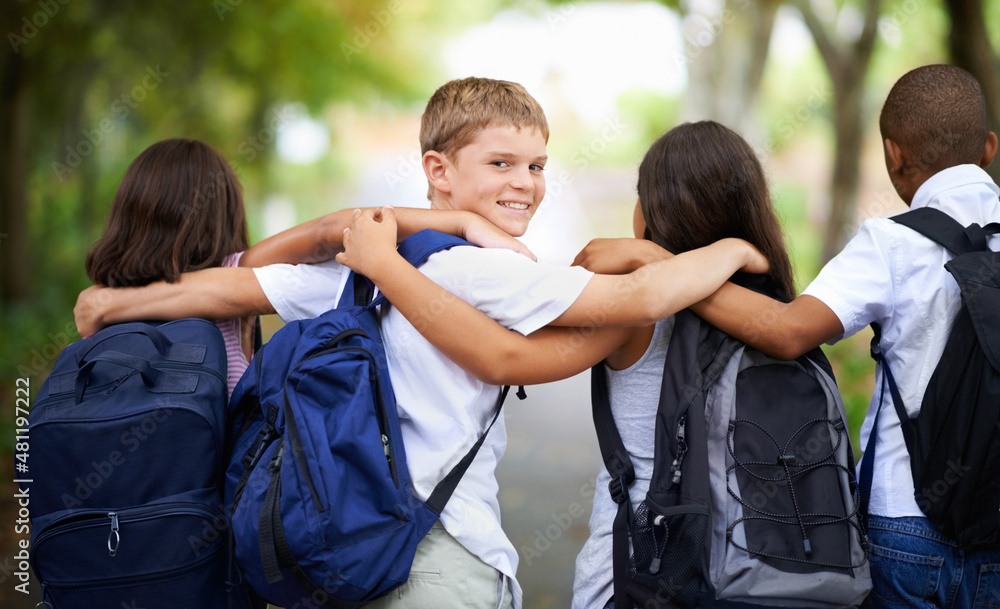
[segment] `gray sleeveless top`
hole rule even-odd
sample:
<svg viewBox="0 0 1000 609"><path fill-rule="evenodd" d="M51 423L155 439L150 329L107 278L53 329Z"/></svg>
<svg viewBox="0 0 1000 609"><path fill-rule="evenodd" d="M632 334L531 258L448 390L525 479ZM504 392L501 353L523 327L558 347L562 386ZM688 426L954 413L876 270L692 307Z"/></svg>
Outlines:
<svg viewBox="0 0 1000 609"><path fill-rule="evenodd" d="M654 425L666 353L675 319L671 317L657 323L650 343L642 357L629 368L617 371L604 367L608 376L611 407L619 433L633 463L636 478L630 488L629 494L634 507L645 498L653 471ZM602 463L596 479L596 489L590 523L590 535L576 561L572 609L602 609L613 595L612 526L618 509L608 491L610 476Z"/></svg>

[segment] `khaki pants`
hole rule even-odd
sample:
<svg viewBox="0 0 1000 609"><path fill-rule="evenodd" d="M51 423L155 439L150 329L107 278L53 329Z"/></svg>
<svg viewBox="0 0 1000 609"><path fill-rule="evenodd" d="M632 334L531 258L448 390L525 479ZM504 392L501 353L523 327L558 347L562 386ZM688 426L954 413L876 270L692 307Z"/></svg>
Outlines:
<svg viewBox="0 0 1000 609"><path fill-rule="evenodd" d="M507 579L493 567L485 563L455 540L438 521L418 545L408 581L402 586L374 602L366 605L366 609L497 609L511 609L512 600Z"/></svg>

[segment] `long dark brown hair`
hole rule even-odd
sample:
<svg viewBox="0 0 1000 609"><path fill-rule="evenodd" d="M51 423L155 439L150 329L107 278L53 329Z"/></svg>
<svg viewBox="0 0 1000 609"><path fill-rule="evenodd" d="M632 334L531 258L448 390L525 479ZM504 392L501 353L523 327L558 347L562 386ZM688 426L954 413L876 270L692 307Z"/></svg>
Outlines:
<svg viewBox="0 0 1000 609"><path fill-rule="evenodd" d="M791 266L780 225L771 203L767 181L760 163L749 144L731 129L712 121L681 124L660 137L648 150L639 168L638 193L646 229L644 237L675 254L705 246L723 238L732 237L742 238L757 247L769 262L770 270L764 279L763 291L786 302L794 299L795 291Z"/></svg>
<svg viewBox="0 0 1000 609"><path fill-rule="evenodd" d="M247 249L249 240L241 189L236 175L221 154L204 142L188 139L168 139L154 144L142 152L128 168L112 202L105 233L88 254L86 264L87 276L95 283L113 287L140 286L159 280L176 281L182 273L221 265L226 256Z"/></svg>

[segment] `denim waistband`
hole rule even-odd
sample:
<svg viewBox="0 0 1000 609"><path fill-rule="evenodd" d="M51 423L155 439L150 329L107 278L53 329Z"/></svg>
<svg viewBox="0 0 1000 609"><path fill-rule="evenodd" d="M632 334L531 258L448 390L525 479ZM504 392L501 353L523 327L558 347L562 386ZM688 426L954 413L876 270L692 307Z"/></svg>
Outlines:
<svg viewBox="0 0 1000 609"><path fill-rule="evenodd" d="M903 517L893 518L874 515L868 515L866 523L869 530L875 529L903 533L927 539L953 547L957 547L956 543L939 532L934 526L929 519L922 517Z"/></svg>

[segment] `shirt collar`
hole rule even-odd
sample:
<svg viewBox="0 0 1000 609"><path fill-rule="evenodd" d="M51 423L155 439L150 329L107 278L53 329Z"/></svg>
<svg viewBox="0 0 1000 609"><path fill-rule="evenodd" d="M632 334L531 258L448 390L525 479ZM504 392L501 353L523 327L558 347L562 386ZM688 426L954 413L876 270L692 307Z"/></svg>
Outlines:
<svg viewBox="0 0 1000 609"><path fill-rule="evenodd" d="M971 184L982 183L986 184L995 194L1000 195L1000 190L988 173L979 166L971 164L965 164L947 168L933 175L920 186L912 199L910 208L915 209L926 206L944 192L953 188Z"/></svg>

